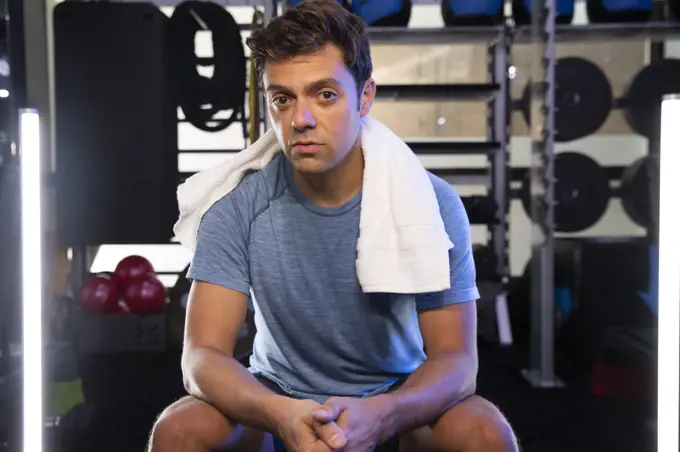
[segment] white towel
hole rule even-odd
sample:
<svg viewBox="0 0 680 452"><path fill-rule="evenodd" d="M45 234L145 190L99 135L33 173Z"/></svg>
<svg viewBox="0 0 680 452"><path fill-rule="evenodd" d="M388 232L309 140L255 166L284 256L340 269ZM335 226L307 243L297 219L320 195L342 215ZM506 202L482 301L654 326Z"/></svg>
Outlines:
<svg viewBox="0 0 680 452"><path fill-rule="evenodd" d="M363 121L361 135L362 148L365 161L360 220L360 232L358 240L357 275L363 291L367 293L386 293L411 294L442 291L450 288L450 268L448 252L453 246L445 229L434 190L428 175L418 158L402 139L376 119L366 117ZM273 130L269 130L257 141L231 159L217 166L200 172L187 179L177 190L180 216L174 228L177 240L193 252L201 219L211 206L234 189L248 170L257 170L266 166L281 150Z"/></svg>

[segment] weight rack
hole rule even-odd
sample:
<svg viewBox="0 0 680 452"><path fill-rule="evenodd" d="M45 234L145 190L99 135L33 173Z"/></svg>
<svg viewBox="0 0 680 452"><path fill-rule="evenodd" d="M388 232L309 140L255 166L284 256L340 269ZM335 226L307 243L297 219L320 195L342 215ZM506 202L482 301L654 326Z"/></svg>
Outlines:
<svg viewBox="0 0 680 452"><path fill-rule="evenodd" d="M531 268L532 277L531 298L530 368L521 371L529 383L538 388L554 388L563 385L554 372L554 200L553 192L555 180L554 169L554 137L555 133L554 106L555 85L554 80L555 53L554 48L557 43L598 42L609 40L649 40L652 60L663 57L659 48L664 40L680 37L680 22L613 23L577 25L555 24L555 0L533 0L535 8L537 1L544 5L545 14L532 25L517 27L513 33L515 43L532 44L537 46L535 62L541 60L541 66L533 68L532 76L541 82L533 85L532 100L532 123L530 127L532 142L532 221L534 226ZM607 169L613 179L621 179L620 170L612 167ZM650 155L658 154L658 147L651 142L648 147ZM656 230L649 230L648 235L653 241L656 236Z"/></svg>
<svg viewBox="0 0 680 452"><path fill-rule="evenodd" d="M532 37L534 37L535 54L532 60L532 89L530 134L532 138L532 153L531 216L535 225L532 235L532 254L538 258L532 260L532 274L539 277L532 277L531 300L530 368L523 370L524 377L534 386L547 388L562 386L554 374L554 322L535 320L554 319L554 196L555 92L555 36L556 0L533 0L533 11L544 11L532 24Z"/></svg>

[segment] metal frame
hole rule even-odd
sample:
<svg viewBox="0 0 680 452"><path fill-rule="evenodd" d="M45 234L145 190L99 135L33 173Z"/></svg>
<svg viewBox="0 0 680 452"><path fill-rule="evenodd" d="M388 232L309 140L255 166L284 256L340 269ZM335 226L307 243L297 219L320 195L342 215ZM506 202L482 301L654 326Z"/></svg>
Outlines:
<svg viewBox="0 0 680 452"><path fill-rule="evenodd" d="M489 103L487 111L487 135L490 141L499 143L495 152L489 154L490 176L490 187L489 194L495 201L498 207L497 218L498 222L490 227L490 241L496 256L497 267L496 272L503 281L510 276L508 249L508 214L510 201L509 197L510 189L508 177L510 111L511 102L509 73L510 67L510 51L512 38L510 29L506 26L501 39L489 47L489 66L488 71L491 75L492 83L499 86L497 96Z"/></svg>
<svg viewBox="0 0 680 452"><path fill-rule="evenodd" d="M264 6L264 18L263 25L266 26L273 18L277 16L278 12L278 0L263 0ZM263 102L262 114L263 130L265 133L271 127L270 120L268 113L268 109L266 107L266 103Z"/></svg>
<svg viewBox="0 0 680 452"><path fill-rule="evenodd" d="M615 24L555 25L555 0L534 0L533 9L544 11L539 20L530 25L517 28L514 32L515 42L531 43L537 47L535 60L541 63L534 67L533 78L542 82L533 85L531 125L533 164L532 170L532 218L535 225L533 239L531 270L532 276L531 299L531 336L530 367L521 372L534 387L550 388L559 387L563 385L554 372L554 188L554 82L555 42L601 42L605 40L650 40L652 59L662 57L663 40L677 38L680 34L680 24L672 22L658 22ZM647 232L653 243L657 240L657 230L655 226ZM658 156L658 146L650 142L649 155ZM658 168L656 168L652 183L658 184Z"/></svg>
<svg viewBox="0 0 680 452"><path fill-rule="evenodd" d="M11 142L9 153L5 154L0 149L0 166L18 165L18 160L16 150L16 144L18 137L18 115L14 113L26 105L25 66L24 30L23 13L24 7L21 1L7 2L6 8L7 16L2 18L5 23L3 40L12 65L9 88L11 95L9 99L10 106L6 112L8 117L7 124ZM5 325L10 322L18 322L19 318L6 319L0 317L0 381L4 381L3 377L10 371L11 346L10 339L7 335ZM4 318L10 313L17 313L21 311L0 306L0 312ZM0 304L18 303L18 300L0 299ZM18 265L19 259L13 257L14 263ZM16 281L18 289L21 283ZM14 195L18 197L18 192Z"/></svg>
<svg viewBox="0 0 680 452"><path fill-rule="evenodd" d="M657 247L659 242L659 225L657 221L659 217L660 175L660 140L648 140L647 152L649 158L653 159L654 164L649 166L649 175L651 187L650 193L651 197L650 202L653 222L651 226L647 228L647 236L652 244ZM665 42L652 39L649 45L650 57L650 63L665 58Z"/></svg>
<svg viewBox="0 0 680 452"><path fill-rule="evenodd" d="M554 103L555 85L554 72L555 68L556 0L533 0L533 11L544 11L544 14L537 14L532 24L532 35L535 40L536 53L534 57L531 125L533 166L532 175L532 217L537 226L534 230L532 255L531 320L530 367L522 371L525 377L534 387L549 388L558 387L563 384L554 375L554 176L554 142L555 128L554 119L555 107Z"/></svg>
<svg viewBox="0 0 680 452"><path fill-rule="evenodd" d="M26 55L24 39L24 7L23 2L19 1L11 2L7 2L7 11L8 17L3 19L7 22L6 28L7 34L4 38L7 42L7 51L11 64L10 87L10 110L13 112L27 105L26 82ZM16 142L18 131L18 120L15 114L9 114L9 124L12 143ZM11 156L2 156L8 158ZM15 157L15 153L11 157Z"/></svg>

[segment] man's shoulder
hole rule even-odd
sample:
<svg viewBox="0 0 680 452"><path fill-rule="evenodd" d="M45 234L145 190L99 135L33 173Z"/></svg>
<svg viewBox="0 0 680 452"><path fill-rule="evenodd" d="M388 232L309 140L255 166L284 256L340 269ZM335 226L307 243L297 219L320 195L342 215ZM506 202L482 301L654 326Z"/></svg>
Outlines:
<svg viewBox="0 0 680 452"><path fill-rule="evenodd" d="M279 197L285 191L286 185L285 178L281 169L282 163L280 159L285 158L279 155L263 168L247 173L235 188L216 202L205 215L215 214L223 218L231 218L238 217L249 222L262 211L266 209L272 199Z"/></svg>
<svg viewBox="0 0 680 452"><path fill-rule="evenodd" d="M464 206L461 197L453 186L445 180L429 172L428 172L438 201L440 213L444 222L446 228L450 236L454 237L462 233L469 234L469 220Z"/></svg>
<svg viewBox="0 0 680 452"><path fill-rule="evenodd" d="M461 202L460 196L453 186L445 180L429 171L428 172L429 176L441 210L444 207L450 207L450 203L457 204Z"/></svg>

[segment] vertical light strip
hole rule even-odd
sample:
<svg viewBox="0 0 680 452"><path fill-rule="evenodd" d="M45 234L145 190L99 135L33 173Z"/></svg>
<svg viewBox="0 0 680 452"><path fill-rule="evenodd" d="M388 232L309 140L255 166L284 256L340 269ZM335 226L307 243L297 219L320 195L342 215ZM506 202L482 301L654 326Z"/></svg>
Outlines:
<svg viewBox="0 0 680 452"><path fill-rule="evenodd" d="M677 173L680 169L680 94L665 96L661 108L660 177L659 220L659 279L658 302L658 393L657 440L659 452L677 452L679 448L678 430L679 426L680 358L680 210L677 205L680 194L680 178Z"/></svg>
<svg viewBox="0 0 680 452"><path fill-rule="evenodd" d="M42 410L43 394L42 363L42 293L43 287L42 272L43 264L42 260L41 179L40 119L37 110L20 110L20 144L21 193L22 268L23 340L23 452L41 452L43 448L43 415Z"/></svg>

